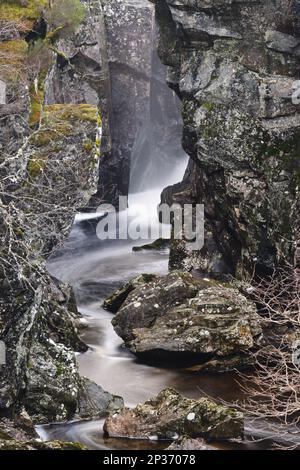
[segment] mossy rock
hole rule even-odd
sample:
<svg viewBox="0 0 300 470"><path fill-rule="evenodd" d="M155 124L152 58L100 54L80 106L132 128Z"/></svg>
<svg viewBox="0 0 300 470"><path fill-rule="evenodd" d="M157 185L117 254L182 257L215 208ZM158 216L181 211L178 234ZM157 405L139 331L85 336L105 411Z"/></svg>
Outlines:
<svg viewBox="0 0 300 470"><path fill-rule="evenodd" d="M242 437L244 430L244 418L242 413L228 407L219 404L208 398L200 398L196 400L183 397L173 389L165 389L154 398L149 400L133 409L125 408L118 413L108 417L105 422L104 427L105 432L111 437L116 437L148 439L176 439L181 436L195 437L200 436L216 440L223 440Z"/></svg>

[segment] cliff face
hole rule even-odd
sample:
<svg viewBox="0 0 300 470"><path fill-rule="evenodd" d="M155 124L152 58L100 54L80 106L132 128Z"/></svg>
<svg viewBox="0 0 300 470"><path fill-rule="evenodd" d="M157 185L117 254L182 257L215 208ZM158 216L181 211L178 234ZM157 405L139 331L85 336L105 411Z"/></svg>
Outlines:
<svg viewBox="0 0 300 470"><path fill-rule="evenodd" d="M157 19L160 25L160 55L164 63L168 65L168 82L182 100L184 126L183 145L191 160L183 182L165 190L162 197L167 202L205 203L205 245L201 252L188 253L184 243L173 242L170 261L171 267L190 269L194 268L213 273L229 273L239 277L250 276L255 268L258 273L266 273L284 259L294 262L299 241L300 116L297 101L293 103L292 96L298 85L300 56L299 1L278 1L174 0L156 0Z"/></svg>
<svg viewBox="0 0 300 470"><path fill-rule="evenodd" d="M97 188L101 121L97 106L93 103L90 90L82 84L85 93L80 103L74 103L66 97L51 104L45 104L44 96L55 96L54 88L57 77L54 72L57 63L62 57L62 53L45 42L43 47L34 54L34 63L30 53L37 44L31 41L32 31L41 24L44 13L40 8L32 9L38 2L28 2L26 7L5 2L0 7L1 16L0 69L2 90L0 108L1 144L1 205L0 234L1 238L0 301L0 338L6 346L6 364L1 365L0 402L0 413L9 416L16 416L25 409L33 418L35 422L57 421L76 416L96 415L105 412L112 399L110 395L94 384L79 376L74 351L85 351L86 347L79 338L80 316L77 311L71 288L52 278L46 271L46 260L56 246L63 242L69 231L76 210L86 205L90 197ZM3 31L10 31L9 36L3 36Z"/></svg>

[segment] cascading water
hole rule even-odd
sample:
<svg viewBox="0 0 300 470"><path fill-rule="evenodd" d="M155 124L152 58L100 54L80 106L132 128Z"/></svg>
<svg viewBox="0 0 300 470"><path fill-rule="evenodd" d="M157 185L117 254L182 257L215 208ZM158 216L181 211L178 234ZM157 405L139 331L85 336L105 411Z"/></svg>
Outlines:
<svg viewBox="0 0 300 470"><path fill-rule="evenodd" d="M166 250L133 252L131 247L152 241L151 235L145 240L120 239L100 240L94 233L101 211L93 214L78 214L69 238L62 249L56 253L48 263L48 268L51 274L73 286L79 311L83 314L87 327L82 334L82 339L91 347L87 352L77 356L81 374L91 379L110 392L123 397L127 406L133 406L148 399L166 387L172 387L187 396L198 398L204 391L212 396L220 396L224 399L233 400L233 388L231 375L226 378L216 375L200 377L176 368L152 367L138 362L135 357L122 346L122 341L115 333L111 324L112 316L100 306L107 295L128 279L143 272L165 274L168 268L168 254ZM131 155L131 167L130 190L127 209L118 214L119 230L124 223L135 219L138 205L140 231L148 228L150 220L155 228L159 227L157 208L162 190L167 186L181 181L188 161L187 155L182 150L180 140L182 126L179 100L166 84L166 70L154 52L152 66L153 76L148 111L142 120L135 139ZM56 424L36 427L42 439L56 439L82 442L92 449L143 449L164 447L168 444L111 439L105 439L102 432L103 420L95 420L84 422ZM128 1L130 8L140 2Z"/></svg>

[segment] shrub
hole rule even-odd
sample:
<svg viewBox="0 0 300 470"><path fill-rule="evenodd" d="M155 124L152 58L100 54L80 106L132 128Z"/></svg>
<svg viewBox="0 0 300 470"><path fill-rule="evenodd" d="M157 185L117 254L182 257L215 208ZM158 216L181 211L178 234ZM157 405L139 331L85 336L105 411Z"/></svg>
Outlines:
<svg viewBox="0 0 300 470"><path fill-rule="evenodd" d="M49 36L55 38L59 35L60 36L65 36L70 34L75 31L79 24L83 23L85 16L85 7L81 4L80 0L52 0L50 8L45 12L45 17L48 23L50 31Z"/></svg>

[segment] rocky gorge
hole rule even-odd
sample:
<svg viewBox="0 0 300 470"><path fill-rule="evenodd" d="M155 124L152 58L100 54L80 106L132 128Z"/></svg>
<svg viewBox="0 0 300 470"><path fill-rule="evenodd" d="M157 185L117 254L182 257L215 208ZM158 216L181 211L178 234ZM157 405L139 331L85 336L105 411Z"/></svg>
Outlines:
<svg viewBox="0 0 300 470"><path fill-rule="evenodd" d="M266 279L286 264L293 267L297 277L295 298L299 298L299 162L299 113L300 3L296 0L124 0L67 0L48 2L41 0L7 0L0 3L0 76L1 268L0 339L6 348L6 361L0 367L0 449L92 449L90 441L64 431L64 423L85 421L103 428L105 448L124 448L124 437L145 442L160 441L174 449L211 448L202 438L211 441L243 440L248 418L233 405L224 405L219 392L205 398L198 384L206 375L220 373L227 377L234 369L247 370L255 365L256 352L270 346L270 334L253 293L252 282L257 278ZM119 196L147 194L154 189L164 204L205 204L205 242L202 250L190 251L186 240L171 238L170 247L158 240L150 245L130 243L110 246L98 244L93 213L102 203L117 205ZM132 363L131 369L120 369L127 382L143 391L138 400L108 379L113 372L113 359L107 372L96 351L106 333L113 343L120 340L110 356L120 355ZM144 392L139 374L150 375L154 366L159 385ZM298 338L299 326L289 320L278 334ZM180 379L166 380L169 368L177 368ZM176 384L187 381L190 376L191 388L177 390ZM99 316L110 324L105 329Z"/></svg>

